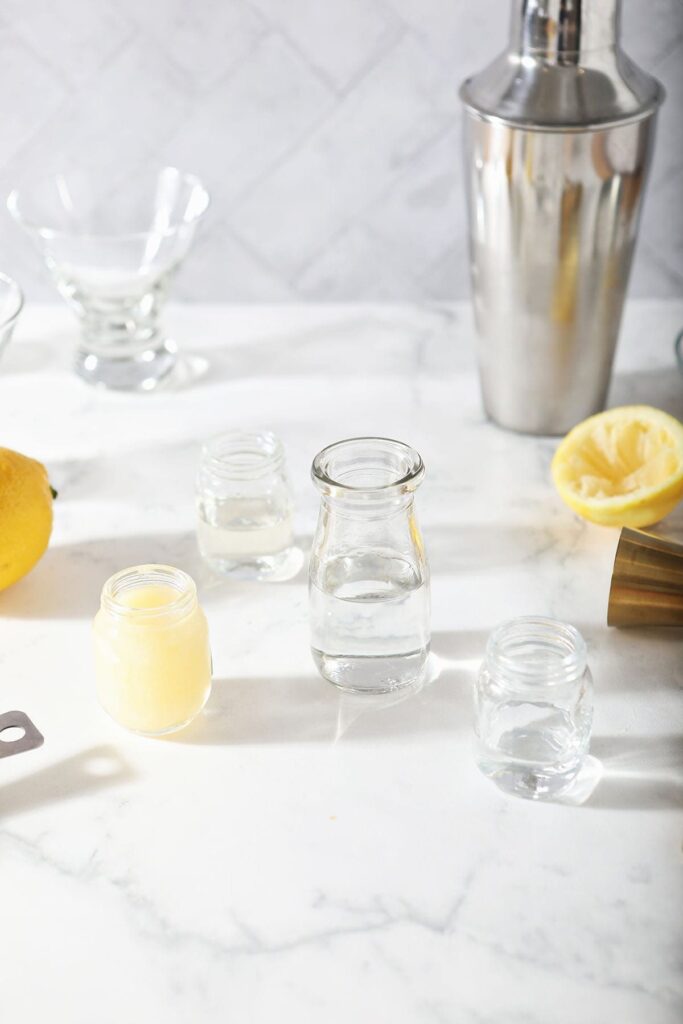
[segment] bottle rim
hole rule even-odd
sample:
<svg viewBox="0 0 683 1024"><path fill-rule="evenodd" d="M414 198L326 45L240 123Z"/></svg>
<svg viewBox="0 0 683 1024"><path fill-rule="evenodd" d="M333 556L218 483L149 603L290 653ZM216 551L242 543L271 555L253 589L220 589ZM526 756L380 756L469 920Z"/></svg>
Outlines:
<svg viewBox="0 0 683 1024"><path fill-rule="evenodd" d="M580 632L568 623L541 616L524 616L504 622L494 629L488 639L486 649L486 663L489 670L496 678L515 680L534 687L567 683L583 675L587 666L587 645Z"/></svg>
<svg viewBox="0 0 683 1024"><path fill-rule="evenodd" d="M222 480L251 480L272 474L282 468L285 460L283 444L272 431L246 431L236 430L214 436L203 444L201 452L201 467Z"/></svg>
<svg viewBox="0 0 683 1024"><path fill-rule="evenodd" d="M389 438L369 436L345 439L327 446L316 455L312 463L311 474L314 483L324 494L349 497L372 496L387 497L416 490L426 473L423 460L417 451L403 442Z"/></svg>
<svg viewBox="0 0 683 1024"><path fill-rule="evenodd" d="M163 564L149 563L123 569L111 576L104 584L101 594L101 606L108 614L134 622L141 623L171 617L175 619L182 617L190 612L197 602L196 584L190 575L175 567ZM176 594L171 600L145 608L133 608L120 599L122 594L142 587L155 585L172 589Z"/></svg>

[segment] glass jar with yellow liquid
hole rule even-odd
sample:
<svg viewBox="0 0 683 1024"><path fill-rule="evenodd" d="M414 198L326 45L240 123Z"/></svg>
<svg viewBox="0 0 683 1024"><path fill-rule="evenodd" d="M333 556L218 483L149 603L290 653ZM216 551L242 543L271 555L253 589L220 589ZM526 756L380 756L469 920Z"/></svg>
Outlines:
<svg viewBox="0 0 683 1024"><path fill-rule="evenodd" d="M211 690L211 659L207 621L198 601L195 583L189 575L171 566L151 564L124 569L107 580L102 590L100 609L94 621L96 681L99 701L111 717L128 729L147 735L160 735L182 729L203 709Z"/></svg>

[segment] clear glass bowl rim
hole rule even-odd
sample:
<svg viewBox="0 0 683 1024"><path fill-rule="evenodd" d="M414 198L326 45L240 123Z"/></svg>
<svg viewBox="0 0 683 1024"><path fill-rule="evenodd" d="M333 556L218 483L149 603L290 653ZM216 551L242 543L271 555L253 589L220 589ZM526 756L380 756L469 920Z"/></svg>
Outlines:
<svg viewBox="0 0 683 1024"><path fill-rule="evenodd" d="M46 225L35 222L23 215L18 206L20 194L30 191L31 185L39 185L62 176L66 177L69 172L57 172L53 174L33 179L27 185L12 189L6 198L6 206L13 220L23 228L34 232L44 239L65 238L98 241L141 241L153 234L163 238L172 237L182 228L197 223L205 214L210 204L210 194L200 178L193 173L185 172L174 166L169 165L159 168L157 176L166 171L176 172L182 179L202 194L202 207L188 220L180 220L164 230L153 232L148 229L139 231L115 233L105 232L89 232L67 231L51 228Z"/></svg>
<svg viewBox="0 0 683 1024"><path fill-rule="evenodd" d="M21 312L24 305L24 295L22 289L15 280L5 273L0 271L0 282L8 286L9 292L14 292L15 298L13 311L6 318L0 318L0 330L3 330L15 322Z"/></svg>

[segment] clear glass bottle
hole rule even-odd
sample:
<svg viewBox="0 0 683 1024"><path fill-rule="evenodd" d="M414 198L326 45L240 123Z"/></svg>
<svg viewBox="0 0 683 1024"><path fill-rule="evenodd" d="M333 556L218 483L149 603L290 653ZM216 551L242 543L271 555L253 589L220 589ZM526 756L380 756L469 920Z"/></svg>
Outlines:
<svg viewBox="0 0 683 1024"><path fill-rule="evenodd" d="M201 711L210 694L212 670L207 621L198 603L195 583L187 574L171 566L150 564L125 569L108 579L102 590L100 609L94 621L96 683L99 701L112 718L128 729L148 735L159 735L182 729Z"/></svg>
<svg viewBox="0 0 683 1024"><path fill-rule="evenodd" d="M359 438L341 441L324 449L313 460L312 477L321 494L320 512L310 560L309 577L310 613L313 657L322 677L346 690L371 693L385 692L416 682L423 677L430 641L429 571L414 508L414 493L425 475L421 455L404 443L382 438Z"/></svg>
<svg viewBox="0 0 683 1024"><path fill-rule="evenodd" d="M588 750L593 712L593 684L587 661L586 645L580 633L570 625L544 617L522 617L502 624L492 632L488 640L485 658L475 688L475 729L478 742L477 759L480 770L505 791L533 799L552 798L567 789L577 776Z"/></svg>
<svg viewBox="0 0 683 1024"><path fill-rule="evenodd" d="M203 559L217 572L242 578L263 579L285 578L296 571L296 552L293 546L293 504L286 472L284 450L280 441L270 432L253 433L231 432L210 440L202 448L197 480L198 542Z"/></svg>

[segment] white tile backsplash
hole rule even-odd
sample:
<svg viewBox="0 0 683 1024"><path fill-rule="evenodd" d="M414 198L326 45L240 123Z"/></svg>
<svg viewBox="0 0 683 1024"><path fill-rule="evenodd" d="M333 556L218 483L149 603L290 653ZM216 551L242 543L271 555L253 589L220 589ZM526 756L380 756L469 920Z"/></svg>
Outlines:
<svg viewBox="0 0 683 1024"><path fill-rule="evenodd" d="M4 165L26 146L36 135L41 133L56 115L67 94L65 86L59 75L39 55L32 51L13 30L0 25L0 150L0 162Z"/></svg>
<svg viewBox="0 0 683 1024"><path fill-rule="evenodd" d="M118 9L122 8L144 33L155 40L172 60L187 73L189 89L204 92L226 77L238 62L246 58L269 27L254 9L238 0L203 0L199 4L180 0L118 0Z"/></svg>
<svg viewBox="0 0 683 1024"><path fill-rule="evenodd" d="M3 0L0 9L5 21L43 63L61 76L65 83L76 89L103 70L106 63L134 35L136 22L126 16L124 11L107 0L80 0L70 5L52 0ZM2 71L3 89L11 81L7 71Z"/></svg>
<svg viewBox="0 0 683 1024"><path fill-rule="evenodd" d="M287 35L302 55L320 75L340 93L346 91L355 80L380 60L383 54L401 31L401 22L388 7L373 0L336 0L324 2L315 0L253 0L254 5L271 24Z"/></svg>
<svg viewBox="0 0 683 1024"><path fill-rule="evenodd" d="M252 189L248 197L232 215L237 233L266 258L279 274L295 284L298 275L325 252L334 239L381 199L387 186L418 153L447 127L448 115L439 111L433 100L440 78L428 53L411 35L404 35L386 57L355 87L285 160Z"/></svg>
<svg viewBox="0 0 683 1024"><path fill-rule="evenodd" d="M310 131L334 110L335 98L330 88L302 61L287 39L277 33L270 33L259 40L246 58L207 93L194 96L186 117L178 119L175 129L158 154L159 160L190 169L202 177L210 189L213 201L212 222L231 216L236 204L268 177L292 151L297 151Z"/></svg>
<svg viewBox="0 0 683 1024"><path fill-rule="evenodd" d="M457 90L460 80L490 59L504 44L508 18L508 0L192 0L6 0L0 10L0 186L4 192L30 177L61 167L84 165L113 188L143 167L171 161L204 177L213 197L203 231L175 289L177 298L223 301L277 301L296 298L417 300L450 299L468 295ZM683 0L624 0L624 42L629 53L664 82L669 97L661 115L657 150L631 293L671 296L683 292ZM52 299L55 293L37 257L3 210L0 237L0 267L18 278L31 298Z"/></svg>

